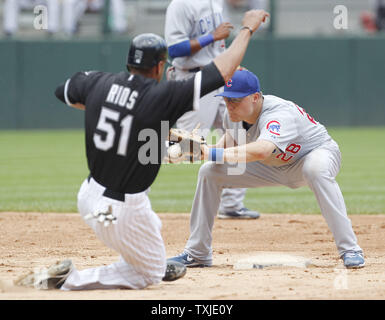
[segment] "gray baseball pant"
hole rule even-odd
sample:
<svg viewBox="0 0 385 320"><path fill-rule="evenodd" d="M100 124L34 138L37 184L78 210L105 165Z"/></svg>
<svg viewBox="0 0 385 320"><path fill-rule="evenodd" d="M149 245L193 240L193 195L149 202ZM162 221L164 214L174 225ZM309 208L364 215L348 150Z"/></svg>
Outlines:
<svg viewBox="0 0 385 320"><path fill-rule="evenodd" d="M271 167L258 162L247 163L246 170L242 175L228 175L229 165L207 162L200 168L197 186L192 208L190 222L190 236L184 249L199 262L210 265L212 261L212 232L214 221L219 205L223 188L253 188L279 186L285 185L292 189L307 185L314 193L323 215L333 235L340 257L347 251L363 251L357 244L357 239L352 228L351 222L347 215L344 199L338 184L335 179L340 169L341 155L337 144L334 140L330 140L292 164L284 167Z"/></svg>

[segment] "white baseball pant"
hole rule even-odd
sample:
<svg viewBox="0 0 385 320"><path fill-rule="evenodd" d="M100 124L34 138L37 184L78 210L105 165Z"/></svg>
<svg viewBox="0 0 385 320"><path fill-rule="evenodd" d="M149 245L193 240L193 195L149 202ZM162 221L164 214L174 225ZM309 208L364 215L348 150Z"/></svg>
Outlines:
<svg viewBox="0 0 385 320"><path fill-rule="evenodd" d="M117 218L116 223L106 227L95 219L85 219L86 223L93 229L99 239L110 248L116 251L121 255L119 261L106 266L99 267L82 270L73 269L61 288L63 290L115 289L120 288L141 289L160 282L165 275L166 267L166 256L164 243L161 234L161 221L152 209L146 191L135 194L125 194L125 201L123 202L102 196L105 189L92 178L84 180L78 195L78 209L83 218L98 209L102 209L112 206L112 214Z"/></svg>

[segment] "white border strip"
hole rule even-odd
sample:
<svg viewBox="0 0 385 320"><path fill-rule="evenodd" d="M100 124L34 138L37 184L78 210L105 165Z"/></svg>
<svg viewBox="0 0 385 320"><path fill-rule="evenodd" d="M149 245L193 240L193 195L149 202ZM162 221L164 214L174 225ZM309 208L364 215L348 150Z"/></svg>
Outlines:
<svg viewBox="0 0 385 320"><path fill-rule="evenodd" d="M198 111L200 107L199 103L201 90L201 83L202 75L202 71L200 71L196 73L194 81L194 89L193 106L193 110Z"/></svg>
<svg viewBox="0 0 385 320"><path fill-rule="evenodd" d="M65 84L64 91L64 98L67 105L72 106L71 102L69 100L67 92L68 91L68 87L70 80L71 79L68 79Z"/></svg>

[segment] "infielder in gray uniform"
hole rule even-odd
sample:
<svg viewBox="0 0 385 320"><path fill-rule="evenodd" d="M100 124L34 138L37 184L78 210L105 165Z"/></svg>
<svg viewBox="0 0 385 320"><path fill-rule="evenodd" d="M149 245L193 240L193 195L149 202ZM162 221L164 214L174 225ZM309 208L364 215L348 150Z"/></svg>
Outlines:
<svg viewBox="0 0 385 320"><path fill-rule="evenodd" d="M323 125L316 121L302 108L294 103L272 95L262 95L258 78L252 73L246 70L238 70L226 85L223 93L219 95L224 97L227 107L224 122L226 133L215 147L201 146L205 160L211 160L200 168L197 187L191 213L190 229L191 233L183 253L170 259L181 262L188 266L210 266L212 262L212 230L217 209L219 205L222 189L226 187L258 188L284 185L290 188L308 186L314 193L323 215L334 237L339 254L347 268L360 268L365 264L362 250L359 246L347 214L343 196L335 178L340 169L341 155L337 143L332 139ZM229 162L237 162L242 170L237 175L230 171Z"/></svg>
<svg viewBox="0 0 385 320"><path fill-rule="evenodd" d="M167 79L172 80L184 80L192 77L204 66L208 64L225 49L225 39L229 36L233 25L228 22L224 22L223 14L223 0L173 0L168 7L166 15L165 30L165 37L169 51L169 56L173 59L172 66L167 73ZM222 99L214 98L223 89L218 89L201 98L200 104L208 107L195 111L186 112L177 122L176 126L181 129L191 131L199 124L200 134L206 138L212 127L223 133L223 116L225 109L225 105ZM242 202L247 189L223 189L218 218L239 218L254 219L259 217L259 213L245 208Z"/></svg>

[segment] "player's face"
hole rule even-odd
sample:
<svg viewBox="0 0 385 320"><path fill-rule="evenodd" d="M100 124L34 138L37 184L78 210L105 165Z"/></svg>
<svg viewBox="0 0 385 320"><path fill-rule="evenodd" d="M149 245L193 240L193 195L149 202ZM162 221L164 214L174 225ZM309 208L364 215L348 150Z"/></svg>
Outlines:
<svg viewBox="0 0 385 320"><path fill-rule="evenodd" d="M228 98L226 97L224 98L230 119L233 122L237 122L248 119L250 116L252 112L252 97L251 95L243 98Z"/></svg>

